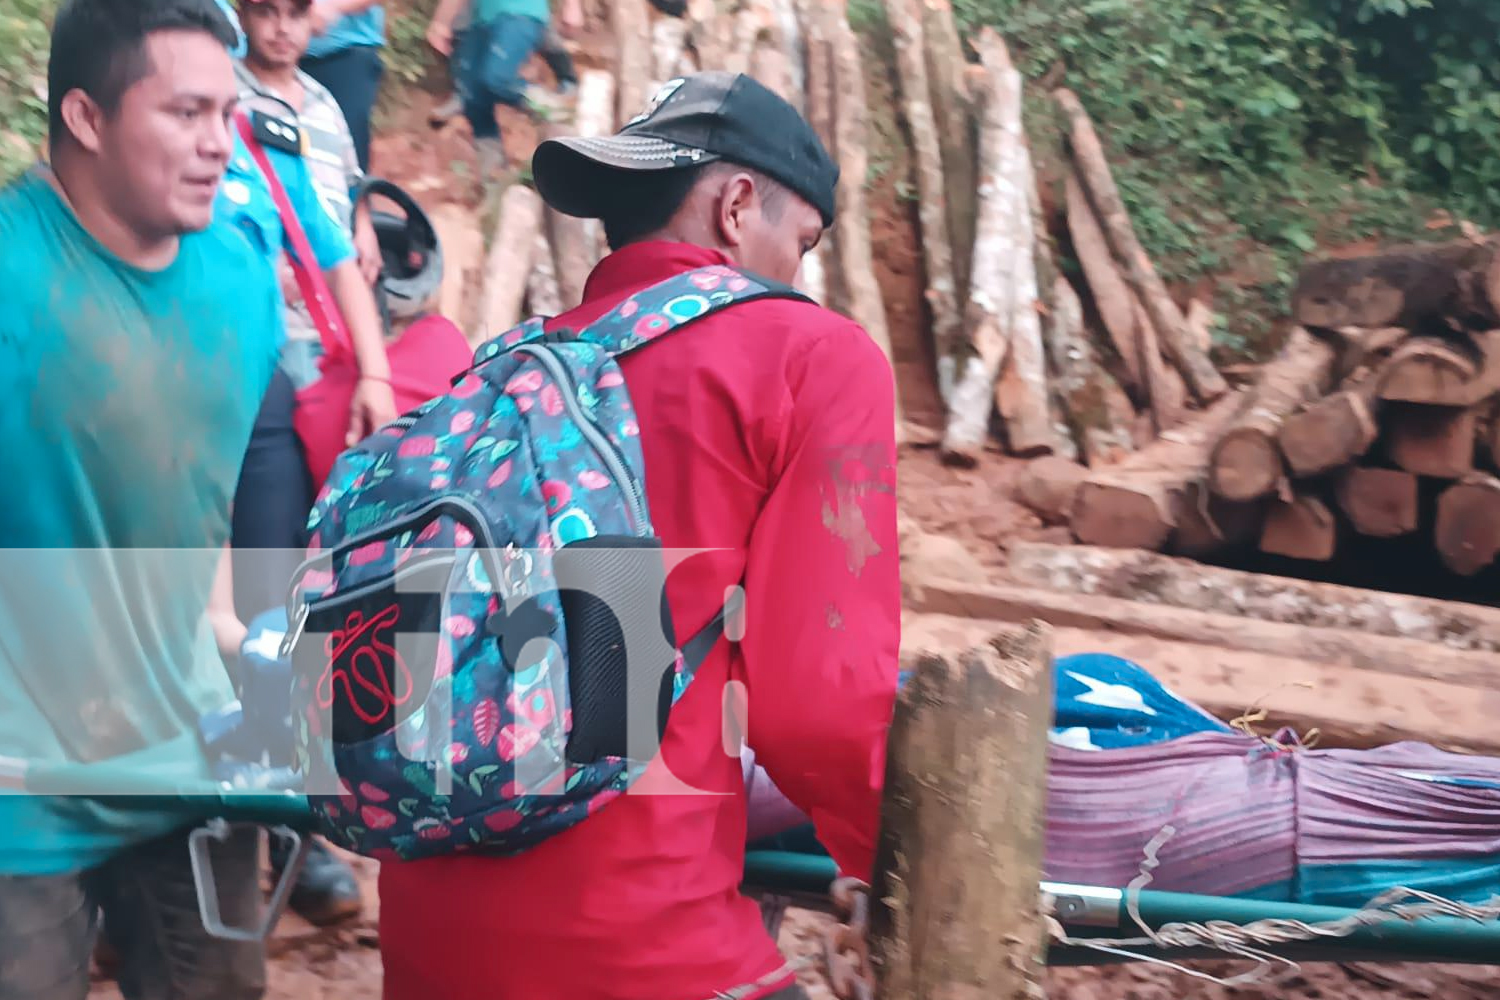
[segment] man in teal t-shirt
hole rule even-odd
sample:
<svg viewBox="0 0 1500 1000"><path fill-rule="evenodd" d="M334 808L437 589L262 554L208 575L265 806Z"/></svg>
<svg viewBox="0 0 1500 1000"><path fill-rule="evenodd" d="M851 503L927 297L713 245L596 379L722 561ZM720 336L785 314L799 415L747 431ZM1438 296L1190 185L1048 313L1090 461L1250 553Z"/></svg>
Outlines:
<svg viewBox="0 0 1500 1000"><path fill-rule="evenodd" d="M234 149L229 118L238 92L229 54L235 34L210 0L68 0L55 18L49 71L51 169L39 166L0 193L0 441L0 756L31 765L60 763L114 791L98 768L186 781L208 777L195 735L198 717L233 698L209 612L209 596L229 530L230 501L248 438L282 340L282 306L273 269L236 226L212 221L219 185ZM259 997L265 987L263 946L208 937L197 914L185 834L205 817L146 805L146 800L0 794L0 1000L83 997L99 912L121 961L120 986L129 1000ZM212 846L222 914L231 924L251 924L259 914L258 836L251 830Z"/></svg>
<svg viewBox="0 0 1500 1000"><path fill-rule="evenodd" d="M481 182L494 182L506 166L506 157L494 111L497 102L535 113L547 110L548 103L521 75L522 68L544 40L550 20L549 0L440 0L426 32L430 46L445 56L451 56L456 89L475 142ZM455 41L455 27L461 19L467 22Z"/></svg>

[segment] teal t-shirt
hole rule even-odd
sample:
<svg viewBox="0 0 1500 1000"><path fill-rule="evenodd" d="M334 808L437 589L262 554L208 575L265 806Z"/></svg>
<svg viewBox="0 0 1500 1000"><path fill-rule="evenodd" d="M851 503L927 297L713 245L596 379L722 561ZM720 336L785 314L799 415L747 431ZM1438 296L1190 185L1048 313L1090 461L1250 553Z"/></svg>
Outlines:
<svg viewBox="0 0 1500 1000"><path fill-rule="evenodd" d="M550 22L549 0L473 0L472 11L472 23L486 23L502 15L509 15L529 17L545 25Z"/></svg>
<svg viewBox="0 0 1500 1000"><path fill-rule="evenodd" d="M385 43L385 13L383 5L376 4L358 13L343 15L333 22L325 33L310 39L306 54L310 58L320 58L334 55L349 49L359 47L383 47Z"/></svg>
<svg viewBox="0 0 1500 1000"><path fill-rule="evenodd" d="M39 169L0 192L0 396L0 758L124 767L182 780L206 777L206 764L196 750L196 719L234 697L205 615L214 571L229 532L229 506L258 408L274 368L283 333L280 293L269 261L228 221L183 237L174 262L159 271L143 271L117 259L85 230ZM0 794L0 874L46 874L91 868L127 845L167 832L201 817L73 797Z"/></svg>

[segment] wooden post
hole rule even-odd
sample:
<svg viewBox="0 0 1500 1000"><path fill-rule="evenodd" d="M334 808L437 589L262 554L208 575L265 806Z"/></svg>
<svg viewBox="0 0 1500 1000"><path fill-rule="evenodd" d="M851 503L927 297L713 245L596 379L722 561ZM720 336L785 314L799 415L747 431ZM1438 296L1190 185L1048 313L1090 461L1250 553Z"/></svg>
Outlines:
<svg viewBox="0 0 1500 1000"><path fill-rule="evenodd" d="M1046 937L1039 892L1044 842L1048 732L1052 717L1052 637L1050 627L1034 621L1023 630L998 632L989 643L957 654L921 653L915 657L914 674L899 698L888 746L885 796L870 913L871 957L881 1000L1016 1000L1039 996Z"/></svg>
<svg viewBox="0 0 1500 1000"><path fill-rule="evenodd" d="M543 203L534 189L515 183L503 195L500 215L486 263L478 330L468 332L470 341L477 344L506 332L521 319L521 311L537 245L536 238L541 231Z"/></svg>

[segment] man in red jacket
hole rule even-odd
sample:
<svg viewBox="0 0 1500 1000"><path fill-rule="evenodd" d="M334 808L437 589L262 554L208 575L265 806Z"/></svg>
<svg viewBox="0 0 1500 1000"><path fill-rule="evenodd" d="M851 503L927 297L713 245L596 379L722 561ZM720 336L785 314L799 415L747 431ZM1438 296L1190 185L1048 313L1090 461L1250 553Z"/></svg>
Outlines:
<svg viewBox="0 0 1500 1000"><path fill-rule="evenodd" d="M897 684L900 600L896 527L893 375L882 353L857 324L803 300L761 299L730 307L620 362L641 423L649 506L665 548L714 550L683 562L668 579L668 601L679 635L694 635L714 617L730 587L744 581L743 638L717 645L672 713L654 766L698 794L628 794L579 825L513 858L460 856L382 867L380 936L390 1000L746 1000L803 997L751 900L739 895L746 833L746 796L734 733L741 733L775 783L813 819L819 838L845 873L868 880L873 859L887 732ZM541 145L532 164L541 196L560 212L602 220L612 252L592 273L581 305L552 324L577 330L638 290L698 266L732 265L788 285L832 218L837 170L808 124L790 106L744 75L704 73L667 83L648 109L614 137L555 139Z"/></svg>

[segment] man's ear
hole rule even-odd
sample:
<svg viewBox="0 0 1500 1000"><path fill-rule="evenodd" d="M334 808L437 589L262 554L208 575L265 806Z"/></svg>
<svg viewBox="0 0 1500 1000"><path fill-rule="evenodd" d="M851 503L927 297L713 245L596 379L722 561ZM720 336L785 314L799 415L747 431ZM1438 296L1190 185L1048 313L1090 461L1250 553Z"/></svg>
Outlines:
<svg viewBox="0 0 1500 1000"><path fill-rule="evenodd" d="M719 200L719 226L723 240L727 246L737 247L742 244L748 221L749 214L756 205L756 195L754 181L748 174L736 173L727 179L720 191Z"/></svg>
<svg viewBox="0 0 1500 1000"><path fill-rule="evenodd" d="M75 88L63 96L61 103L61 115L64 126L78 144L90 153L98 153L102 143L102 132L105 114L102 108L81 89Z"/></svg>

